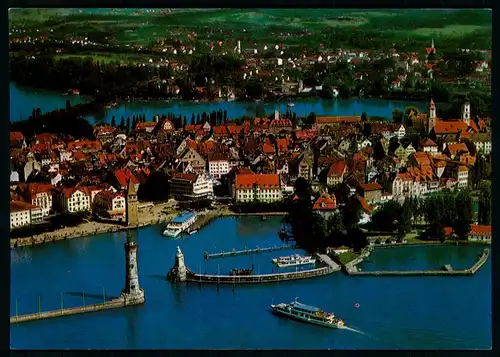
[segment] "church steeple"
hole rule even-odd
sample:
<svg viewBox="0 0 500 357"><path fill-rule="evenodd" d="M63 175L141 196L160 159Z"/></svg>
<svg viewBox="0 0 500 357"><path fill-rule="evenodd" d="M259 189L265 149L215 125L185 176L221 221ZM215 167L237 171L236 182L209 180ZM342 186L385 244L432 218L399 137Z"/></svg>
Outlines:
<svg viewBox="0 0 500 357"><path fill-rule="evenodd" d="M135 185L132 181L132 179L129 179L128 184L126 196L126 222L127 226L138 226L138 219L137 198L137 194L136 190Z"/></svg>
<svg viewBox="0 0 500 357"><path fill-rule="evenodd" d="M430 132L436 125L436 119L437 121L436 114L436 107L432 97L431 96L429 107L429 114L427 122L427 131Z"/></svg>

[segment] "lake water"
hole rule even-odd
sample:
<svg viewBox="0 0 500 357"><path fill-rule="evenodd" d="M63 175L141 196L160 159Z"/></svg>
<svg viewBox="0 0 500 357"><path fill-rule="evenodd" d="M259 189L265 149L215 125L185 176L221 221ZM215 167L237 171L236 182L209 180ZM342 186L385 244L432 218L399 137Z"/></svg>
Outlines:
<svg viewBox="0 0 500 357"><path fill-rule="evenodd" d="M180 246L184 253L187 266L195 271L224 273L233 268L246 268L254 264L256 272L272 272L271 257L290 254L291 250L236 257L204 260L203 253L242 248L264 247L281 243L277 235L280 225L280 217L269 218L265 223L257 217L220 218L198 233L177 241L161 236L162 226L145 227L138 231L140 284L146 291L146 304L140 306L26 323L11 326L11 347L25 349L376 349L486 349L491 347L491 267L490 260L472 277L349 277L341 272L317 279L248 286L220 286L219 292L215 285L182 284L174 285L166 281L165 275L173 265L176 246ZM103 301L103 292L109 298L118 296L124 284L124 251L125 233L116 233L15 250L11 250L11 315L15 314L16 299L19 314L37 311L39 295L43 310L60 308L62 292L65 306L83 305L82 290L87 304ZM387 269L438 268L449 263L458 268L473 266L483 246L440 246L434 247L376 249L370 258L376 263L363 263L363 270L373 266ZM347 325L361 332L330 329L289 320L274 316L268 310L271 302L291 302L296 296L301 301L334 312L345 319Z"/></svg>
<svg viewBox="0 0 500 357"><path fill-rule="evenodd" d="M119 106L115 108L105 109L100 113L87 117L91 122L104 121L110 123L113 115L119 121L122 116L127 117L140 114L146 114L147 119L151 120L155 115L173 113L177 115L181 114L186 116L189 124L193 113L209 112L220 109L227 110L228 118L240 117L244 115L255 116L261 116L273 113L275 109L285 112L287 108L287 101L275 102L270 101L262 102L208 102L198 103L186 101L138 101ZM412 105L424 111L428 103L423 102L416 102L373 99L360 99L353 98L341 100L319 100L297 101L293 109L299 117L314 112L318 115L339 115L343 116L360 115L363 111L372 116L392 117L392 111L396 108L403 110L408 106ZM65 107L68 98L73 106L86 100L84 98L72 96L65 96L60 93L49 92L20 87L11 82L10 87L10 121L17 121L21 118L26 118L31 114L32 108L40 107L43 112Z"/></svg>

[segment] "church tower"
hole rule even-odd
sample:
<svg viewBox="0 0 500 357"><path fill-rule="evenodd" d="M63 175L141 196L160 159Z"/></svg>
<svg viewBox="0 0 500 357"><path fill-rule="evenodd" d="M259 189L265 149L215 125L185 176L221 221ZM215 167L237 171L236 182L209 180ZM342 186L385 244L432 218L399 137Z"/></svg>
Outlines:
<svg viewBox="0 0 500 357"><path fill-rule="evenodd" d="M429 108L429 113L427 126L428 132L431 132L434 127L435 129L436 123L436 119L437 121L436 114L436 109L435 104L432 98L431 97Z"/></svg>
<svg viewBox="0 0 500 357"><path fill-rule="evenodd" d="M137 197L137 193L135 188L135 184L133 184L131 178L128 183L127 191L126 196L126 222L127 226L138 226L138 220Z"/></svg>
<svg viewBox="0 0 500 357"><path fill-rule="evenodd" d="M137 233L129 230L127 232L127 241L125 244L125 282L125 286L122 292L120 299L124 301L125 305L135 305L144 303L145 299L144 290L139 286L138 266L137 253L138 245L135 239L132 238L132 234Z"/></svg>
<svg viewBox="0 0 500 357"><path fill-rule="evenodd" d="M470 106L470 102L468 100L463 104L462 109L462 121L469 125L471 118Z"/></svg>

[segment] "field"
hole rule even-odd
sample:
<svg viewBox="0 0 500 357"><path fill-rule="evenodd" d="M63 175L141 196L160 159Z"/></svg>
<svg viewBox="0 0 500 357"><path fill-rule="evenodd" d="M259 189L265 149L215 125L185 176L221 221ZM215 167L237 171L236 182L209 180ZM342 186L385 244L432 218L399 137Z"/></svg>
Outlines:
<svg viewBox="0 0 500 357"><path fill-rule="evenodd" d="M465 43L486 38L491 42L492 22L491 10L388 10L384 11L325 9L209 9L176 9L169 13L147 12L136 9L78 9L16 9L9 12L9 19L11 26L34 25L42 32L54 28L54 34L89 35L105 38L111 37L120 43L131 44L151 44L155 38L166 37L175 31L193 29L198 33L197 40L206 41L227 37L245 37L250 41L274 41L278 38L284 43L294 43L299 37L292 35L303 30L313 31L313 35L300 38L302 42L313 41L322 41L326 35L317 33L330 29L358 30L370 36L381 36L395 41L415 38L434 37L436 43L444 43L451 38L463 38ZM219 30L230 31L230 35L223 33ZM178 38L184 38L182 32Z"/></svg>

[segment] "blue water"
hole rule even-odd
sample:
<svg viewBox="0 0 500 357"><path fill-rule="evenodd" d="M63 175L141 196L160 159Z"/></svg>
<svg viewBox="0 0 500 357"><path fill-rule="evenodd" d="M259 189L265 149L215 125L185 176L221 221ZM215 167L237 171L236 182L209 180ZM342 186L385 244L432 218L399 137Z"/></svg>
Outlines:
<svg viewBox="0 0 500 357"><path fill-rule="evenodd" d="M76 105L86 101L87 99L83 96L64 95L61 93L37 89L21 87L10 82L10 120L13 122L28 118L32 113L33 108L40 108L43 114L57 109L65 108L67 100L70 100L71 105Z"/></svg>
<svg viewBox="0 0 500 357"><path fill-rule="evenodd" d="M283 112L287 109L287 101L274 102L270 101L262 102L208 102L198 103L186 101L138 101L103 110L103 112L87 117L92 123L98 120L110 123L114 115L118 121L122 116L129 117L139 114L145 114L149 121L155 115L171 113L186 116L189 124L193 113L198 113L216 111L220 109L227 110L228 118L240 117L244 115L253 116L269 115L277 109ZM424 102L416 102L373 99L360 99L352 98L343 100L323 100L317 99L313 100L296 102L293 110L300 116L309 115L312 111L319 115L360 115L365 112L370 116L380 116L392 118L392 111L396 108L402 110L411 105L424 110L428 104ZM59 93L34 90L20 87L11 82L10 87L11 104L10 115L11 121L17 121L30 115L33 107L40 107L43 112L65 107L66 99L70 99L72 104L77 104L85 99L79 97L65 96Z"/></svg>
<svg viewBox="0 0 500 357"><path fill-rule="evenodd" d="M241 286L221 286L218 292L215 285L173 285L165 280L165 274L172 267L177 244L183 250L187 266L193 270L224 272L235 267L249 267L253 262L260 273L272 271L271 257L291 253L283 251L249 256L204 260L203 253L240 248L281 244L276 234L280 225L280 217L275 217L263 222L256 217L219 219L198 233L177 241L161 236L162 226L150 226L139 231L139 246L140 282L146 293L146 304L142 306L33 322L11 326L11 344L12 348L46 349L358 349L486 349L491 347L491 266L489 261L472 277L349 278L340 272L322 278L265 285ZM19 313L36 311L40 294L42 310L61 307L61 292L85 292L87 303L102 301L103 286L107 297L117 296L124 285L124 233L116 233L12 251L11 314L15 314L15 302L17 298ZM440 247L380 249L373 252L372 258L383 267L431 268L451 262L456 267L472 265L483 246L461 247ZM336 313L345 319L347 325L363 333L330 329L287 320L272 315L267 309L272 302L292 301L296 296L301 301ZM82 297L66 295L63 304L82 304ZM391 260L390 255L398 256L397 263L383 263Z"/></svg>

